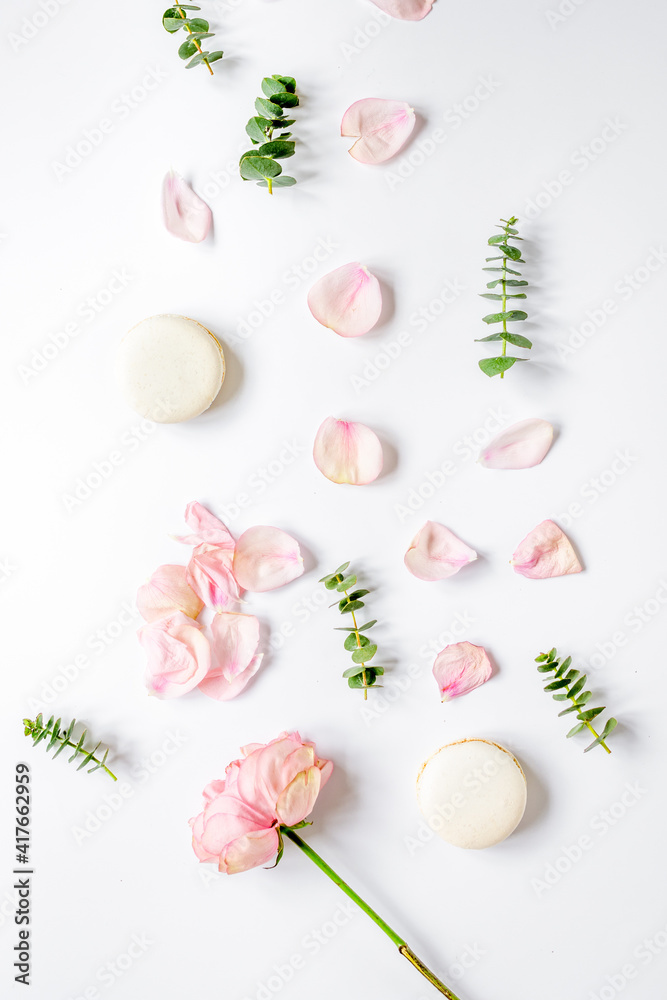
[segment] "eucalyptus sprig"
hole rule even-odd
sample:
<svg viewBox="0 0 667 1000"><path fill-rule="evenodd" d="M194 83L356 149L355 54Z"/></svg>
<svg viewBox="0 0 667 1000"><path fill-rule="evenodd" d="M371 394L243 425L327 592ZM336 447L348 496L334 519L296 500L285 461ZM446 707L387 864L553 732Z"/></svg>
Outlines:
<svg viewBox="0 0 667 1000"><path fill-rule="evenodd" d="M502 330L483 338L478 338L476 342L487 342L502 341L502 352L500 356L479 360L479 367L487 376L492 377L498 374L504 379L504 372L510 368L518 361L524 361L528 359L507 355L507 344L526 349L532 348L532 342L525 337L507 330L507 323L527 320L527 313L521 310L507 309L508 299L526 299L526 294L522 292L508 292L508 288L514 288L528 285L527 281L521 279L521 272L508 267L508 261L513 264L524 263L519 248L510 244L511 240L522 240L514 226L518 219L512 216L509 220L500 219L504 226L495 226L502 229L502 233L488 238L488 244L501 252L501 256L486 258L487 263L500 260L502 265L482 268L486 271L500 273L500 276L487 283L487 288L497 290L500 286L500 291L482 293L480 297L501 302L501 311L485 315L482 320L486 324L502 323ZM508 275L515 275L519 278L509 278Z"/></svg>
<svg viewBox="0 0 667 1000"><path fill-rule="evenodd" d="M74 718L65 729L61 729L61 718L56 719L52 716L45 725L41 712L35 720L23 719L24 735L32 738L34 746L48 738L45 748L47 752L57 745L53 760L67 747L73 750L72 755L67 759L70 764L79 756L84 756L76 770L80 770L90 763L95 765L87 770L89 774L101 768L116 782L116 777L106 765L109 750L107 748L100 760L95 756L100 746L100 742L91 750L84 746L88 730L84 730L76 742L71 738L76 722Z"/></svg>
<svg viewBox="0 0 667 1000"><path fill-rule="evenodd" d="M351 653L353 666L343 672L343 677L347 678L349 687L364 689L364 699L367 699L367 689L375 685L378 677L384 673L384 667L369 664L377 652L377 647L364 633L377 624L376 620L369 621L362 625L358 625L355 613L365 606L362 598L370 592L366 589L355 589L357 582L356 575L346 573L350 563L346 562L335 571L320 580L328 590L336 590L343 597L330 606L337 605L341 614L351 614L352 626L335 629L348 632L344 642L344 648Z"/></svg>
<svg viewBox="0 0 667 1000"><path fill-rule="evenodd" d="M185 68L189 69L201 64L205 65L212 76L214 74L210 64L223 58L223 51L219 50L211 52L202 50L201 41L215 36L209 29L209 22L202 18L188 16L184 11L200 11L200 6L177 4L165 10L162 20L163 26L171 35L182 29L187 32L188 36L178 49L178 55L183 60L188 60Z"/></svg>
<svg viewBox="0 0 667 1000"><path fill-rule="evenodd" d="M287 187L296 183L295 178L282 174L282 167L278 160L294 155L295 142L290 139L291 133L283 130L293 125L295 120L284 117L284 109L299 106L299 99L296 93L296 81L291 77L274 75L263 79L261 86L264 97L257 98L255 105L258 115L250 118L246 126L246 131L255 148L244 153L240 160L240 175L245 180L256 181L260 186L267 187L271 195L274 187ZM274 137L276 130L280 133Z"/></svg>
<svg viewBox="0 0 667 1000"><path fill-rule="evenodd" d="M541 673L553 673L553 680L545 686L544 691L552 693L554 700L563 702L569 700L573 703L559 713L559 718L575 711L578 722L567 734L568 739L587 728L595 738L593 742L585 748L585 753L600 744L607 753L611 753L605 741L617 726L617 719L611 718L607 721L601 734L597 733L591 722L605 710L605 707L593 708L586 708L592 692L583 690L587 679L586 675L575 669L571 669L572 656L561 660L557 656L557 650L554 646L548 653L540 653L535 660Z"/></svg>

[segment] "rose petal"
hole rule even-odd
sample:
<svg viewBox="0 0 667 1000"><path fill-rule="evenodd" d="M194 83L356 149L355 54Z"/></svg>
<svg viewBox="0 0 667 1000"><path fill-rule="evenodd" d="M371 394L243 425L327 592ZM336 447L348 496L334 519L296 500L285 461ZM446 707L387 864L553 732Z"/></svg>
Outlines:
<svg viewBox="0 0 667 1000"><path fill-rule="evenodd" d="M392 17L407 20L421 20L429 13L435 0L372 0L379 8Z"/></svg>
<svg viewBox="0 0 667 1000"><path fill-rule="evenodd" d="M259 638L259 622L255 616L229 613L220 613L215 615L211 627L211 666L209 672L199 685L200 690L209 697L223 701L230 700L240 694L261 665L262 655L256 655Z"/></svg>
<svg viewBox="0 0 667 1000"><path fill-rule="evenodd" d="M219 871L228 874L235 874L268 864L277 854L279 846L278 830L272 829L249 834L232 842L227 848L224 857L220 856Z"/></svg>
<svg viewBox="0 0 667 1000"><path fill-rule="evenodd" d="M359 263L350 263L336 269L318 280L311 288L308 295L308 305L312 314L317 321L343 337L356 337L364 334L374 327L380 317L382 306L382 296L378 279Z"/></svg>
<svg viewBox="0 0 667 1000"><path fill-rule="evenodd" d="M292 826L299 823L309 815L313 808L321 787L321 770L315 766L299 772L289 785L282 792L276 803L276 812L281 823L288 826Z"/></svg>
<svg viewBox="0 0 667 1000"><path fill-rule="evenodd" d="M405 565L412 574L421 580L432 581L445 579L455 574L465 565L477 559L477 553L463 542L446 527L436 522L427 521L414 538L404 558Z"/></svg>
<svg viewBox="0 0 667 1000"><path fill-rule="evenodd" d="M264 592L278 588L294 580L303 573L303 563L298 542L287 533L277 528L257 525L248 529L238 538L233 563L233 572L240 587L251 592Z"/></svg>
<svg viewBox="0 0 667 1000"><path fill-rule="evenodd" d="M465 641L446 646L437 656L433 668L433 673L439 687L442 700L446 701L467 693L489 680L492 674L492 667L488 656L484 648Z"/></svg>
<svg viewBox="0 0 667 1000"><path fill-rule="evenodd" d="M516 423L495 437L481 452L478 461L483 467L495 469L524 469L533 467L541 463L549 450L553 441L553 426L546 420L534 418Z"/></svg>
<svg viewBox="0 0 667 1000"><path fill-rule="evenodd" d="M199 502L195 501L187 505L185 513L185 521L194 533L186 536L175 536L177 540L194 546L205 543L215 545L233 551L235 543L232 535L222 521L221 521Z"/></svg>
<svg viewBox="0 0 667 1000"><path fill-rule="evenodd" d="M146 684L150 693L164 699L178 697L189 692L203 680L211 666L211 654L209 642L197 623L180 611L167 618L162 618L141 628L138 633L139 641L147 653Z"/></svg>
<svg viewBox="0 0 667 1000"><path fill-rule="evenodd" d="M163 215L166 228L173 235L185 241L196 243L203 241L209 233L212 222L212 214L209 207L180 176L172 171L166 175L163 182L162 195Z"/></svg>
<svg viewBox="0 0 667 1000"><path fill-rule="evenodd" d="M231 604L237 603L240 599L240 591L233 573L233 551L218 545L203 544L195 547L186 571L188 583L206 606L217 611L223 611Z"/></svg>
<svg viewBox="0 0 667 1000"><path fill-rule="evenodd" d="M179 611L193 619L197 618L204 604L187 582L185 567L180 565L163 565L155 571L148 582L139 588L137 596L137 607L141 615L148 623Z"/></svg>
<svg viewBox="0 0 667 1000"><path fill-rule="evenodd" d="M315 463L324 476L333 482L361 485L370 483L378 477L383 468L383 456L381 443L375 433L364 424L327 417L319 428L314 443L313 455Z"/></svg>
<svg viewBox="0 0 667 1000"><path fill-rule="evenodd" d="M375 98L366 98L356 102L349 107L344 114L341 125L341 136L359 137L349 150L350 155L360 162L371 164L381 163L389 159L399 151L408 139L415 126L415 111L405 102Z"/></svg>
<svg viewBox="0 0 667 1000"><path fill-rule="evenodd" d="M515 572L530 579L543 579L582 572L583 568L568 538L552 520L545 520L530 532L520 543L511 560Z"/></svg>

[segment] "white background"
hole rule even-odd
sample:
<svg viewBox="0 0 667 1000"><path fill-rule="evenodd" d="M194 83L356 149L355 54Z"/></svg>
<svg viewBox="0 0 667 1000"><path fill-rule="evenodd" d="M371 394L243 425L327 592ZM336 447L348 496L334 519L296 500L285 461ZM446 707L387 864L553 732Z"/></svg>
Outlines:
<svg viewBox="0 0 667 1000"><path fill-rule="evenodd" d="M285 728L299 728L337 768L316 806L308 838L465 1000L652 1000L663 992L667 956L645 950L645 939L664 949L664 647L664 367L664 209L664 10L654 1L587 0L556 20L556 0L437 4L423 22L378 24L377 10L364 0L201 3L225 55L212 80L204 70L185 71L155 3L112 5L71 0L45 22L39 3L5 0L1 32L5 143L0 249L5 292L3 544L4 645L0 969L3 995L59 1000L79 997L253 1000L354 997L424 1000L436 995L362 913L346 918L341 893L289 844L279 869L206 880L191 851L187 819L200 810L200 793L246 742L270 740ZM187 550L168 536L182 531L185 504L202 500L238 533L251 524L275 524L298 536L308 557L305 576L281 591L249 598L275 648L284 623L295 626L239 700L222 705L195 693L174 703L147 698L132 606L137 588L161 562L187 561ZM530 781L527 816L508 842L485 852L464 853L428 835L415 805L414 782L420 763L441 744L470 734L496 739L517 754ZM197 317L224 342L230 371L219 401L203 417L181 426L143 426L121 400L112 371L118 342L129 326L158 311ZM531 360L499 382L479 373L484 256L494 222L518 214L525 244ZM262 75L293 74L298 80L296 187L269 194L237 178L236 165ZM348 557L373 591L367 601L388 675L366 706L340 677L348 659L316 579ZM384 281L387 306L381 326L356 342L344 341L315 323L305 305L311 280L350 260L361 260ZM553 643L587 668L596 699L621 720L609 755L564 738L567 725L542 689L532 658ZM33 986L14 986L12 964L13 771L21 759L33 770ZM337 131L345 107L367 95L408 100L420 116L412 142L391 164L368 168L353 161ZM339 487L324 480L309 458L314 432L327 415L363 420L386 444L386 474L368 488ZM79 718L110 746L119 781L81 774L23 739L20 719L41 709ZM559 436L544 465L525 473L481 470L466 440L531 415L551 419ZM469 620L462 637L487 646L498 668L490 684L444 707L429 670L454 621ZM523 535L548 516L565 526L587 567L580 576L533 583L514 574L507 562ZM442 521L479 551L480 561L448 582L426 585L407 574L401 557L426 518ZM214 209L215 235L200 247L181 243L164 232L159 207L161 178L171 166L188 178ZM413 512L397 509L447 460L457 471ZM112 124L97 146L66 172L57 166L105 118ZM113 451L121 456L111 475L79 502L70 497ZM277 290L284 298L245 340L238 326ZM152 942L128 969L124 956L134 934ZM463 291L443 310L439 297L447 282ZM310 257L319 240L335 245L317 265ZM387 366L387 352L404 330L404 350ZM271 462L275 480L260 492L258 476ZM107 295L115 271L125 273L126 287ZM251 503L232 517L239 492ZM284 441L300 452L285 465ZM419 308L433 320L417 330Z"/></svg>

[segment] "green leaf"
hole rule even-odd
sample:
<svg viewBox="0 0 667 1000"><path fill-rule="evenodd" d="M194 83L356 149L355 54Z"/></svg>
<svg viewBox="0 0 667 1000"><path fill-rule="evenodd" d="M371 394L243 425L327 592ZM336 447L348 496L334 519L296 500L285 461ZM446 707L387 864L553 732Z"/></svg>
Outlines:
<svg viewBox="0 0 667 1000"><path fill-rule="evenodd" d="M287 187L292 186L296 183L296 179L288 175L282 175L273 179L272 184L272 188ZM258 186L263 187L268 187L268 183L265 181L261 181Z"/></svg>
<svg viewBox="0 0 667 1000"><path fill-rule="evenodd" d="M496 272L507 273L516 275L520 275L521 272L518 272L506 267L486 267L481 269L490 272ZM497 259L501 259L499 258L488 258L488 260Z"/></svg>
<svg viewBox="0 0 667 1000"><path fill-rule="evenodd" d="M615 718L610 718L605 726L603 731L590 745L585 748L584 752L587 752L604 741L616 727L618 723Z"/></svg>
<svg viewBox="0 0 667 1000"><path fill-rule="evenodd" d="M208 53L206 57L209 64L218 61L223 58L224 53L223 50L218 50Z"/></svg>
<svg viewBox="0 0 667 1000"><path fill-rule="evenodd" d="M178 50L178 54L181 59L188 59L198 51L197 47L192 40L189 38L181 44Z"/></svg>
<svg viewBox="0 0 667 1000"><path fill-rule="evenodd" d="M584 724L581 723L576 725L566 734L566 738L569 738L577 734L586 728Z"/></svg>
<svg viewBox="0 0 667 1000"><path fill-rule="evenodd" d="M481 342L502 341L503 337L501 333L496 333L483 338L476 338L474 342Z"/></svg>
<svg viewBox="0 0 667 1000"><path fill-rule="evenodd" d="M553 699L557 701L563 701L567 700L568 696L567 693L557 693L553 695L552 694Z"/></svg>
<svg viewBox="0 0 667 1000"><path fill-rule="evenodd" d="M274 120L280 119L282 116L282 111L280 107L272 101L258 97L255 102L255 108L261 116Z"/></svg>
<svg viewBox="0 0 667 1000"><path fill-rule="evenodd" d="M273 140L265 143L260 147L260 154L276 158L286 158L294 155L295 145L294 141Z"/></svg>
<svg viewBox="0 0 667 1000"><path fill-rule="evenodd" d="M505 235L504 233L501 235L494 235L487 240L488 244L493 246L502 245L505 243Z"/></svg>
<svg viewBox="0 0 667 1000"><path fill-rule="evenodd" d="M602 707L596 708L584 711L578 713L577 717L580 721L585 722L590 722L596 718L600 714L604 711L604 706Z"/></svg>
<svg viewBox="0 0 667 1000"><path fill-rule="evenodd" d="M482 297L486 299L502 301L504 297L502 294L488 293L480 293L479 297Z"/></svg>
<svg viewBox="0 0 667 1000"><path fill-rule="evenodd" d="M253 142L262 143L266 142L266 134L264 129L271 126L271 120L261 117L251 117L246 126L246 132Z"/></svg>
<svg viewBox="0 0 667 1000"><path fill-rule="evenodd" d="M349 678L358 676L364 673L364 665L356 665L353 667L351 667L344 671L342 675L345 678Z"/></svg>
<svg viewBox="0 0 667 1000"><path fill-rule="evenodd" d="M527 319L527 313L520 310L511 310L509 311L503 311L496 313L489 314L481 319L486 324L505 321L508 322L522 321Z"/></svg>
<svg viewBox="0 0 667 1000"><path fill-rule="evenodd" d="M502 250L505 255L514 261L520 261L521 257L521 251L520 249L505 243L501 243L498 245L498 249Z"/></svg>
<svg viewBox="0 0 667 1000"><path fill-rule="evenodd" d="M354 663L366 663L371 660L377 651L377 645L370 643L360 649L356 649L352 654L352 659Z"/></svg>
<svg viewBox="0 0 667 1000"><path fill-rule="evenodd" d="M185 69L190 69L204 62L204 53L197 53L186 65Z"/></svg>
<svg viewBox="0 0 667 1000"><path fill-rule="evenodd" d="M538 671L543 673L546 672L551 672L553 669L552 665L547 663L548 664L542 664L537 667Z"/></svg>
<svg viewBox="0 0 667 1000"><path fill-rule="evenodd" d="M350 613L359 609L364 606L363 602L359 601L352 601L344 607L340 609L341 613L345 614Z"/></svg>
<svg viewBox="0 0 667 1000"><path fill-rule="evenodd" d="M247 180L261 180L267 177L276 177L282 170L281 165L272 159L259 156L245 154L240 163L240 172L242 177Z"/></svg>
<svg viewBox="0 0 667 1000"><path fill-rule="evenodd" d="M559 718L567 714L577 711L578 706L575 704L573 704L568 707L559 713Z"/></svg>
<svg viewBox="0 0 667 1000"><path fill-rule="evenodd" d="M299 106L299 97L294 93L285 92L275 94L270 98L271 102L283 108L289 108Z"/></svg>
<svg viewBox="0 0 667 1000"><path fill-rule="evenodd" d="M506 371L513 366L516 361L523 360L518 358L508 357L495 357L497 358L484 359L480 360L478 364L483 373L490 377L492 377Z"/></svg>
<svg viewBox="0 0 667 1000"><path fill-rule="evenodd" d="M350 600L357 600L371 592L367 589L358 589L354 591L349 595Z"/></svg>
<svg viewBox="0 0 667 1000"><path fill-rule="evenodd" d="M344 591L349 589L355 585L357 581L356 575L350 575L342 580L337 586L337 590L340 592L344 592Z"/></svg>
<svg viewBox="0 0 667 1000"><path fill-rule="evenodd" d="M576 698L576 697L585 685L587 678L584 673L575 683L570 690L571 697Z"/></svg>
<svg viewBox="0 0 667 1000"><path fill-rule="evenodd" d="M262 80L261 88L266 97L269 98L276 94L282 93L286 90L281 81L274 77L267 77Z"/></svg>
<svg viewBox="0 0 667 1000"><path fill-rule="evenodd" d="M353 630L346 638L344 642L344 647L346 650L351 652L359 648L363 648L370 645L370 639L363 635L359 635L359 641L357 641L357 636Z"/></svg>
<svg viewBox="0 0 667 1000"><path fill-rule="evenodd" d="M527 349L532 348L532 342L523 336L513 333L503 332L500 337L505 341L515 346Z"/></svg>
<svg viewBox="0 0 667 1000"><path fill-rule="evenodd" d="M296 119L280 119L280 127L283 128L288 128L295 123Z"/></svg>
<svg viewBox="0 0 667 1000"><path fill-rule="evenodd" d="M294 78L290 76L285 76L275 75L271 78L281 83L286 91L290 93L296 93L296 82Z"/></svg>
<svg viewBox="0 0 667 1000"><path fill-rule="evenodd" d="M563 678L559 678L546 685L544 689L546 691L551 691L561 689L568 686L568 681Z"/></svg>
<svg viewBox="0 0 667 1000"><path fill-rule="evenodd" d="M345 572L351 563L348 561L338 567L332 575L339 575Z"/></svg>
<svg viewBox="0 0 667 1000"><path fill-rule="evenodd" d="M209 32L209 22L202 18L192 18L190 19L186 19L183 23L187 25L192 33L203 32Z"/></svg>
<svg viewBox="0 0 667 1000"><path fill-rule="evenodd" d="M361 688L370 687L374 681L374 677L367 677L366 682L364 684L363 670L359 675L353 676L348 678L348 684L350 688L361 689Z"/></svg>

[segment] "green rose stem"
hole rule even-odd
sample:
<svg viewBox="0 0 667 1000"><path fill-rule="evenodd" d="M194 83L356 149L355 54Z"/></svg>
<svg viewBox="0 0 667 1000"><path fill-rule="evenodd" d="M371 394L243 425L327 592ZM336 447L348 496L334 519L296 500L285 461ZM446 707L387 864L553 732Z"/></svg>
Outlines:
<svg viewBox="0 0 667 1000"><path fill-rule="evenodd" d="M198 40L199 39L193 38L193 42L200 55L202 55L204 63L208 69L210 74L214 76L213 71L207 59L204 55ZM176 4L175 7L179 15L183 20L187 20L186 15L180 5ZM187 23L185 27L187 31L191 36L194 34Z"/></svg>
<svg viewBox="0 0 667 1000"><path fill-rule="evenodd" d="M441 982L412 951L405 941L317 854L293 829L281 826L280 833L291 840L312 861L351 899L355 902L390 939L398 948L399 952L443 995L450 1000L460 1000L460 998Z"/></svg>

